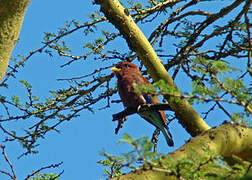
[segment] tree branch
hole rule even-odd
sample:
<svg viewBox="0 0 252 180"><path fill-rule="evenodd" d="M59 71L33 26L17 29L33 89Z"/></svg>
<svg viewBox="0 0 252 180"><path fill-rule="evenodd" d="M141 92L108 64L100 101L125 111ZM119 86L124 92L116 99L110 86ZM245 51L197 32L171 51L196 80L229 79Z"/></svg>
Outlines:
<svg viewBox="0 0 252 180"><path fill-rule="evenodd" d="M25 13L30 0L12 0L10 1L0 0L0 80L2 79L7 69L9 63L9 59L13 49L18 39L19 33L21 29Z"/></svg>
<svg viewBox="0 0 252 180"><path fill-rule="evenodd" d="M171 110L171 106L170 108L169 104L164 103L161 103L157 104L145 104L140 106L136 108L127 108L124 110L118 113L112 115L113 117L113 121L119 120L124 118L129 115L146 111L161 110Z"/></svg>
<svg viewBox="0 0 252 180"><path fill-rule="evenodd" d="M183 165L183 161L194 162L190 168L196 171L206 162L212 159L216 158L220 155L224 157L229 157L236 156L246 161L252 158L252 129L248 127L241 125L229 123L225 123L220 126L206 131L202 133L196 137L192 139L183 146L177 150L171 153L164 157L157 167L150 167L147 169L140 169L125 175L120 176L120 180L132 179L136 180L141 179L141 180L150 179L154 180L167 179L178 179L183 178L179 176L178 172L176 174L170 169L170 170L164 167L172 167L174 166L178 168L177 171L182 171L187 168ZM211 171L211 167L207 167L206 172ZM223 171L222 167L219 171Z"/></svg>
<svg viewBox="0 0 252 180"><path fill-rule="evenodd" d="M11 174L5 171L1 170L0 169L0 173L4 174L8 176L13 180L16 180L16 174L13 166L7 155L5 151L5 146L1 144L0 143L0 147L2 150L2 154L9 167L11 170Z"/></svg>
<svg viewBox="0 0 252 180"><path fill-rule="evenodd" d="M111 115L113 116L113 120L111 121L118 121L118 125L116 129L115 130L115 134L118 134L119 130L119 129L123 127L123 123L127 120L127 116L130 115L137 113L144 112L144 111L161 110L171 110L171 106L170 108L169 104L161 103L157 104L148 104L142 105L136 108L127 108L124 110L118 113Z"/></svg>

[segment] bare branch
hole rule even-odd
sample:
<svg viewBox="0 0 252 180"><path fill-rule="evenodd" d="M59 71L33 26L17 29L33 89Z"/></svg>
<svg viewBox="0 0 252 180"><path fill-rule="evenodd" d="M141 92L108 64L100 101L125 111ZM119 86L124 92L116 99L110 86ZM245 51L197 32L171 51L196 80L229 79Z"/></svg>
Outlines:
<svg viewBox="0 0 252 180"><path fill-rule="evenodd" d="M0 143L0 147L2 150L2 154L4 158L11 170L11 172L12 174L9 173L2 170L0 170L0 172L8 176L13 180L17 180L16 178L16 174L13 166L7 155L5 151L5 146L1 144Z"/></svg>
<svg viewBox="0 0 252 180"><path fill-rule="evenodd" d="M31 174L27 175L27 177L23 180L27 180L32 177L44 170L53 168L57 168L63 164L63 162L59 162L61 163L53 164L52 164L48 166L42 167L39 169L35 171ZM55 179L60 177L62 173L63 175L64 171L62 171L58 176L53 179Z"/></svg>

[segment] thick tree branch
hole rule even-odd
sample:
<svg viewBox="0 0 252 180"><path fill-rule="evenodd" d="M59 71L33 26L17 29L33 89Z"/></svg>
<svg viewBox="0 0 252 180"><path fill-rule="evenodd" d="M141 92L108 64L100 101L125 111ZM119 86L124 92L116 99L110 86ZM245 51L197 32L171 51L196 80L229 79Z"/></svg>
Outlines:
<svg viewBox="0 0 252 180"><path fill-rule="evenodd" d="M202 133L196 137L191 140L183 146L177 150L171 153L166 157L162 158L165 160L161 163L168 163L168 164L161 164L160 167L151 167L146 170L141 169L131 173L121 176L120 175L120 180L129 179L131 178L136 180L139 179L143 180L150 179L154 180L157 179L179 179L178 174L176 177L171 170L163 168L161 167L169 167L169 163L170 162L173 164L169 158L172 158L175 162L175 167L185 160L190 162L190 160L194 163L191 168L195 168L196 170L205 162L218 157L221 155L224 157L229 157L236 156L246 161L252 159L252 129L244 126L230 123L226 123L218 127L213 128ZM183 172L183 165L178 169ZM207 172L211 169L206 169Z"/></svg>
<svg viewBox="0 0 252 180"><path fill-rule="evenodd" d="M170 77L153 48L147 39L142 32L135 23L125 8L121 4L118 0L114 0L98 1L95 2L101 4L101 10L109 20L120 32L126 40L130 48L135 51L138 56L142 61L146 67L148 71L154 80L154 81L158 81L162 79L166 82L167 86L172 87L177 90L176 94L181 95L179 90L174 83L172 78ZM178 118L180 122L193 137L204 131L210 128L194 109L188 102L185 98L177 97L168 96L164 97L168 100L170 106L175 113Z"/></svg>
<svg viewBox="0 0 252 180"><path fill-rule="evenodd" d="M9 59L13 49L18 39L19 33L21 29L25 13L30 0L0 0L0 80L2 79L7 69L9 63Z"/></svg>

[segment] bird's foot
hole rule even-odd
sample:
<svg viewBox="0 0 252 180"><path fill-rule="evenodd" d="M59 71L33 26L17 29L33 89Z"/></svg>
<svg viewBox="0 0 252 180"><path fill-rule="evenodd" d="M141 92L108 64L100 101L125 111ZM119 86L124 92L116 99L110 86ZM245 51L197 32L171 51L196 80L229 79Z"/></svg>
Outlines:
<svg viewBox="0 0 252 180"><path fill-rule="evenodd" d="M118 120L118 124L116 129L115 130L115 134L118 134L120 128L122 128L124 123L127 119L127 116L123 118Z"/></svg>
<svg viewBox="0 0 252 180"><path fill-rule="evenodd" d="M152 137L152 139L151 140L154 145L153 151L156 152L157 152L157 147L158 137L160 133L160 129L156 129L153 134Z"/></svg>

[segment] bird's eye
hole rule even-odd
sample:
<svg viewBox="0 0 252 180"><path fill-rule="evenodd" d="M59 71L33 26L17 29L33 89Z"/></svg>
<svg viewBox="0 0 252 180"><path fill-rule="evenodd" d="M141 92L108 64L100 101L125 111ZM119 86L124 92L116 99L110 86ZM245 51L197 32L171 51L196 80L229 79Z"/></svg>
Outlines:
<svg viewBox="0 0 252 180"><path fill-rule="evenodd" d="M125 65L126 68L132 67L130 65L126 64Z"/></svg>

